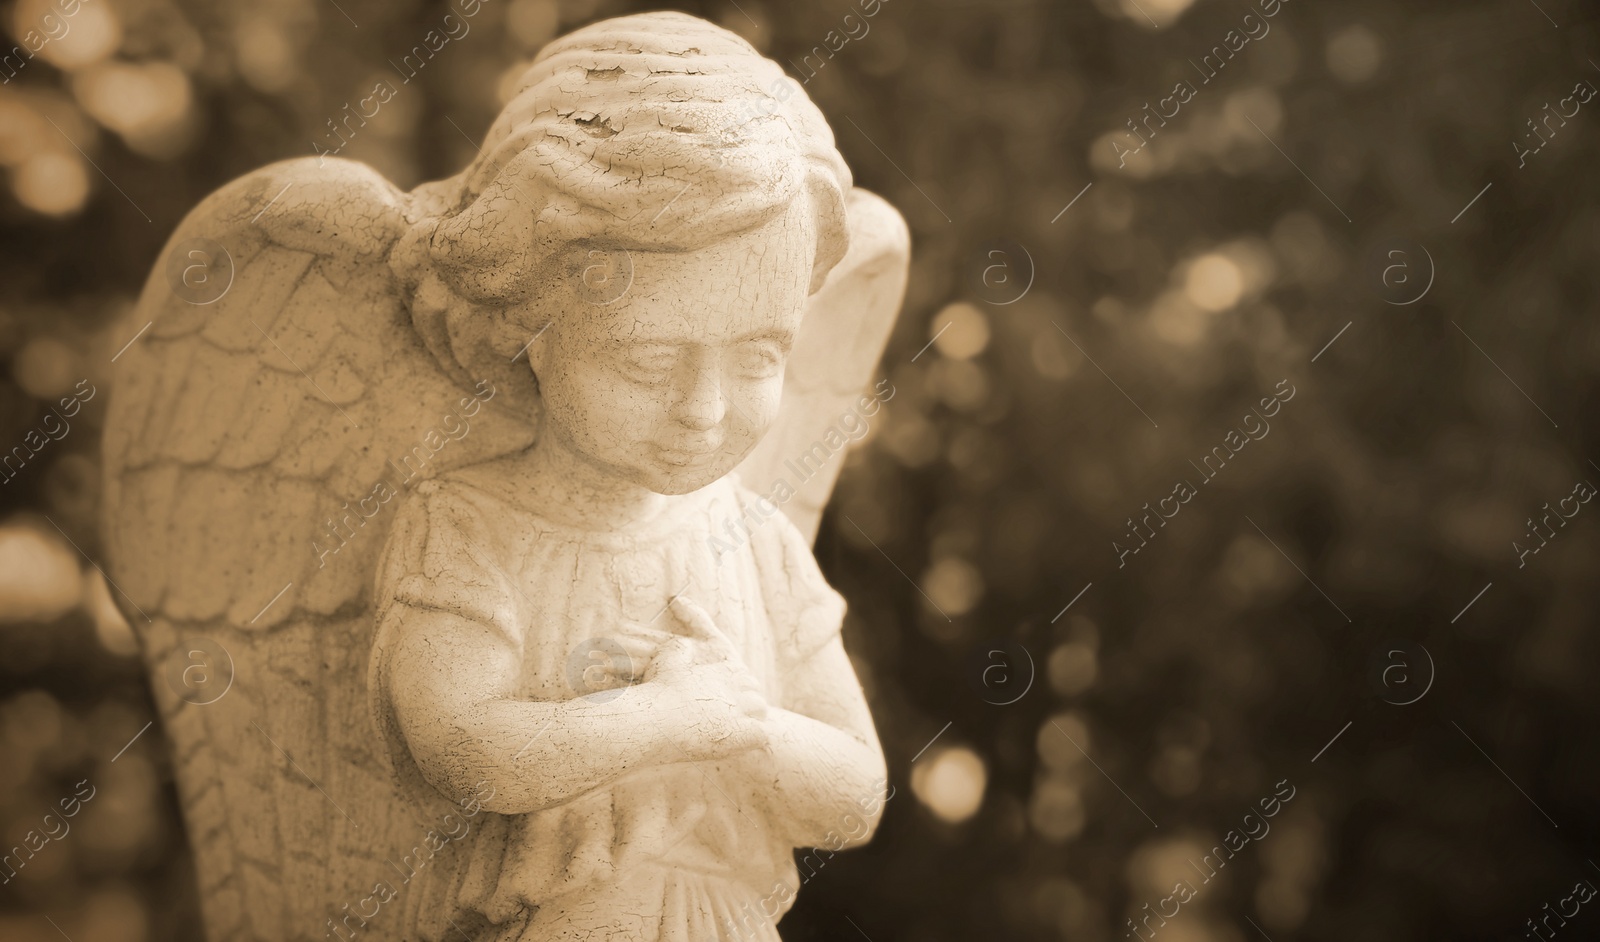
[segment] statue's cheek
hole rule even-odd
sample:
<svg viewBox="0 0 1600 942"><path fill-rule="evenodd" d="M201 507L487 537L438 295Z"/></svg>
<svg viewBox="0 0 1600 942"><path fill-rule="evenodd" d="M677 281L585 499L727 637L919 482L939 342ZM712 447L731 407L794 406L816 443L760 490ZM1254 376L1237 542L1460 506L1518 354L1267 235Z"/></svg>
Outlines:
<svg viewBox="0 0 1600 942"><path fill-rule="evenodd" d="M733 389L729 398L729 411L742 423L743 427L758 435L763 434L775 421L780 411L783 391L783 374L781 370L776 376L750 383L742 388Z"/></svg>

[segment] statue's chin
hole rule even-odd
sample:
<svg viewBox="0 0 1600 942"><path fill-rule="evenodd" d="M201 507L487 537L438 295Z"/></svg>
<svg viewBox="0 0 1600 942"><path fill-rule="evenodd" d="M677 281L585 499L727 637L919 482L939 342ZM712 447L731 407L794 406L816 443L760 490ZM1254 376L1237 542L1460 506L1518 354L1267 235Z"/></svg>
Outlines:
<svg viewBox="0 0 1600 942"><path fill-rule="evenodd" d="M650 462L647 468L636 469L634 477L635 482L659 494L673 496L691 493L710 485L731 472L737 466L740 456L717 455L709 457L704 463L697 462L686 465L673 465L666 462Z"/></svg>

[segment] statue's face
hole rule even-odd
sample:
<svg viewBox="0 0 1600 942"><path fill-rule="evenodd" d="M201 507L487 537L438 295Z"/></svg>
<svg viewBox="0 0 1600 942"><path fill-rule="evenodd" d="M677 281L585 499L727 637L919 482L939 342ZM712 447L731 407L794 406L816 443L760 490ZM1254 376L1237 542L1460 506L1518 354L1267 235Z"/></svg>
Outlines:
<svg viewBox="0 0 1600 942"><path fill-rule="evenodd" d="M629 252L633 275L622 298L597 305L592 287L570 284L561 292L567 303L533 353L547 420L546 431L597 469L662 494L682 494L702 488L727 474L753 449L777 416L788 354L795 341L808 294L814 237L810 223L791 211L754 230L701 250L682 253Z"/></svg>

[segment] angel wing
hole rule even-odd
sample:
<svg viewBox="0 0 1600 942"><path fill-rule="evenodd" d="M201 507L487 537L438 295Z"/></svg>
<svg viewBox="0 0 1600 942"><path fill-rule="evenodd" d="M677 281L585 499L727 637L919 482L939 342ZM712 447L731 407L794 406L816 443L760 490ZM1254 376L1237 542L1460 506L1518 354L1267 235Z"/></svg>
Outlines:
<svg viewBox="0 0 1600 942"><path fill-rule="evenodd" d="M133 603L160 714L174 750L181 801L197 860L209 939L320 939L349 914L373 915L375 884L402 885L396 866L426 832L399 798L368 711L366 678L373 628L369 595L377 557L400 499L422 478L531 445L530 426L497 408L492 389L463 390L450 381L416 334L387 264L387 254L408 225L411 199L363 164L307 159L276 164L241 178L208 198L180 225L142 292L135 323L151 322L148 331L120 358L105 437L106 541L113 579Z"/></svg>
<svg viewBox="0 0 1600 942"><path fill-rule="evenodd" d="M882 198L859 187L853 189L847 203L851 242L846 255L811 298L786 373L783 402L777 422L737 470L744 485L760 495L772 494L783 480L795 494L782 504L784 511L807 538L814 540L823 510L844 462L842 441L851 431L840 427L842 417L856 409L883 352L906 290L910 252L909 230L900 214Z"/></svg>

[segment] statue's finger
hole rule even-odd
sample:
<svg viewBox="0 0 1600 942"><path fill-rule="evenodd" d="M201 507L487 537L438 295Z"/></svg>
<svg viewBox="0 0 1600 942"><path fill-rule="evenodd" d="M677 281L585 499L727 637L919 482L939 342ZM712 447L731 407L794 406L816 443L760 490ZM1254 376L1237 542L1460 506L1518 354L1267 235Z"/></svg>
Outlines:
<svg viewBox="0 0 1600 942"><path fill-rule="evenodd" d="M694 663L695 655L688 639L680 637L669 641L662 645L649 660L649 666L646 672L647 678L653 679L664 673L669 674L685 671Z"/></svg>
<svg viewBox="0 0 1600 942"><path fill-rule="evenodd" d="M708 613L697 603L685 596L680 595L674 598L669 604L677 618L690 632L690 636L711 645L716 645L724 640L721 633Z"/></svg>
<svg viewBox="0 0 1600 942"><path fill-rule="evenodd" d="M670 637L664 637L659 640L649 640L642 638L624 636L616 639L626 657L633 662L642 662L647 661L660 650L662 646ZM637 674L637 667L633 670Z"/></svg>

